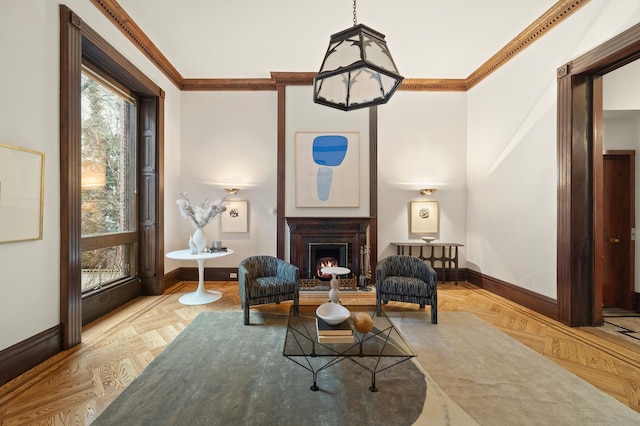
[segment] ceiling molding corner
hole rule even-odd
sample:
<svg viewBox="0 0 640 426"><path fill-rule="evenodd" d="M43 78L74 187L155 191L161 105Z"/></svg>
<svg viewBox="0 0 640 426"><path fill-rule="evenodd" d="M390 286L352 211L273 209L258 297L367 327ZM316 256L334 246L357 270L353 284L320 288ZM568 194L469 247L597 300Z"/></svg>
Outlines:
<svg viewBox="0 0 640 426"><path fill-rule="evenodd" d="M124 35L153 63L155 64L176 87L180 88L182 84L183 78L177 70L146 35L122 7L118 4L116 0L90 0Z"/></svg>
<svg viewBox="0 0 640 426"><path fill-rule="evenodd" d="M566 19L575 12L591 0L560 0L549 9L511 41L482 65L467 78L467 90L470 89L510 60L534 42Z"/></svg>

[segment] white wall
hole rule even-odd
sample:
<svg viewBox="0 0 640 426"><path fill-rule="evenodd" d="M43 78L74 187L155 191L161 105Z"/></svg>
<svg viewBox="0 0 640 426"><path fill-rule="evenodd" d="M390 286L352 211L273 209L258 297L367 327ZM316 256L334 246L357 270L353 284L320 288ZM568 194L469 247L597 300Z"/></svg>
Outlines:
<svg viewBox="0 0 640 426"><path fill-rule="evenodd" d="M556 298L557 183L556 125L557 96L556 69L640 21L640 2L629 0L593 0L548 34L519 54L468 93L467 258L469 268L550 297Z"/></svg>
<svg viewBox="0 0 640 426"><path fill-rule="evenodd" d="M43 240L0 244L0 350L22 341L60 323L59 291L60 224L59 115L59 2L55 0L3 0L0 16L0 123L0 143L24 147L45 153L45 178ZM179 128L180 92L87 0L66 0L65 3L89 25L119 50L152 80L166 91L165 108L165 138L167 158L179 157ZM179 174L179 170L168 164L166 193L178 191L170 179ZM168 242L173 239L171 229L167 233ZM172 218L167 210L167 223Z"/></svg>
<svg viewBox="0 0 640 426"><path fill-rule="evenodd" d="M603 109L606 111L613 111L640 110L640 59L626 65L604 75L603 78Z"/></svg>
<svg viewBox="0 0 640 426"><path fill-rule="evenodd" d="M0 16L0 44L2 77L0 83L0 142L44 152L45 156L45 178L43 240L0 244L0 348L4 348L58 324L59 320L59 226L59 207L58 92L58 22L51 15L57 12L57 7L51 3L42 4L36 0L26 1L13 0L3 6L3 12ZM16 43L15 32L25 34L21 43Z"/></svg>
<svg viewBox="0 0 640 426"><path fill-rule="evenodd" d="M220 199L227 195L225 187L241 188L237 195L229 196L228 200L247 200L249 211L249 233L221 233L219 216L204 229L209 241L221 239L223 244L234 250L234 254L216 260L212 267L237 267L238 263L247 256L261 254L276 255L277 151L277 92L183 92L182 97L182 141L179 191L188 193L192 203L199 204L207 197L211 200ZM186 219L180 217L172 224L181 235L176 243L166 247L168 251L187 247L188 239L193 230ZM178 193L166 193L166 197L173 202L168 208L177 212L175 202ZM195 266L184 262L186 266Z"/></svg>
<svg viewBox="0 0 640 426"><path fill-rule="evenodd" d="M411 201L431 200L438 201L440 219L438 241L466 244L466 100L466 93L408 92L400 91L385 105L378 108L378 210L378 257L382 258L397 252L390 242L420 241L421 234L411 234L409 224L409 207ZM425 197L418 192L420 188L437 188L437 192ZM460 249L460 267L465 267L465 248Z"/></svg>

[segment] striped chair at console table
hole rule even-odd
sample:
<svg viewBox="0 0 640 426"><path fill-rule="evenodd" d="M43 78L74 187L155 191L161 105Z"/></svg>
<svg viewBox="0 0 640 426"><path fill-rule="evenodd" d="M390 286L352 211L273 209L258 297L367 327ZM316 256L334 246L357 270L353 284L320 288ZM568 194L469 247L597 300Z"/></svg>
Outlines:
<svg viewBox="0 0 640 426"><path fill-rule="evenodd" d="M299 304L299 287L298 282L299 272L297 267L285 261L272 256L249 256L239 264L238 270L239 292L244 315L244 325L249 325L249 310L251 306L275 303L292 300L296 312Z"/></svg>
<svg viewBox="0 0 640 426"><path fill-rule="evenodd" d="M422 260L414 256L398 255L393 255L380 260L376 267L376 308L379 313L383 304L394 301L419 304L421 309L427 305L431 305L431 324L437 324L437 278L435 270Z"/></svg>

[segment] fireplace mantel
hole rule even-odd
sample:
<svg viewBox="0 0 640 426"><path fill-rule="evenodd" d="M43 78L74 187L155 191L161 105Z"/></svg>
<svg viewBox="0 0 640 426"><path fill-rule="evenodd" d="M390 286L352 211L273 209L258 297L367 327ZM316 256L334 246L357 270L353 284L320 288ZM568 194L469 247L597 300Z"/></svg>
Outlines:
<svg viewBox="0 0 640 426"><path fill-rule="evenodd" d="M309 243L340 243L345 242L350 244L350 249L348 255L348 265L355 277L359 277L362 273L360 254L361 247L367 245L367 234L371 218L367 217L286 217L290 232L290 263L298 267L301 274L305 274L310 268L308 259Z"/></svg>

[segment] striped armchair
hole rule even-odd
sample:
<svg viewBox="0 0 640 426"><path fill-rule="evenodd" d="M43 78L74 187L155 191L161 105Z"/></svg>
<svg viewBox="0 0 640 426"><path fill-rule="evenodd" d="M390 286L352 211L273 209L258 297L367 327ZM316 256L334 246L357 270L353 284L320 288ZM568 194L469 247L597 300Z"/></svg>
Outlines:
<svg viewBox="0 0 640 426"><path fill-rule="evenodd" d="M238 271L239 290L242 307L244 311L244 324L249 325L249 307L257 305L275 303L288 300L293 300L293 305L296 311L299 303L298 268L291 264L275 257L265 255L249 257L245 259L239 264Z"/></svg>
<svg viewBox="0 0 640 426"><path fill-rule="evenodd" d="M382 303L386 304L390 300L394 301L419 304L422 309L427 305L431 305L431 324L437 324L437 278L436 273L432 267L419 258L411 256L393 255L380 260L376 267L376 309L380 313Z"/></svg>

